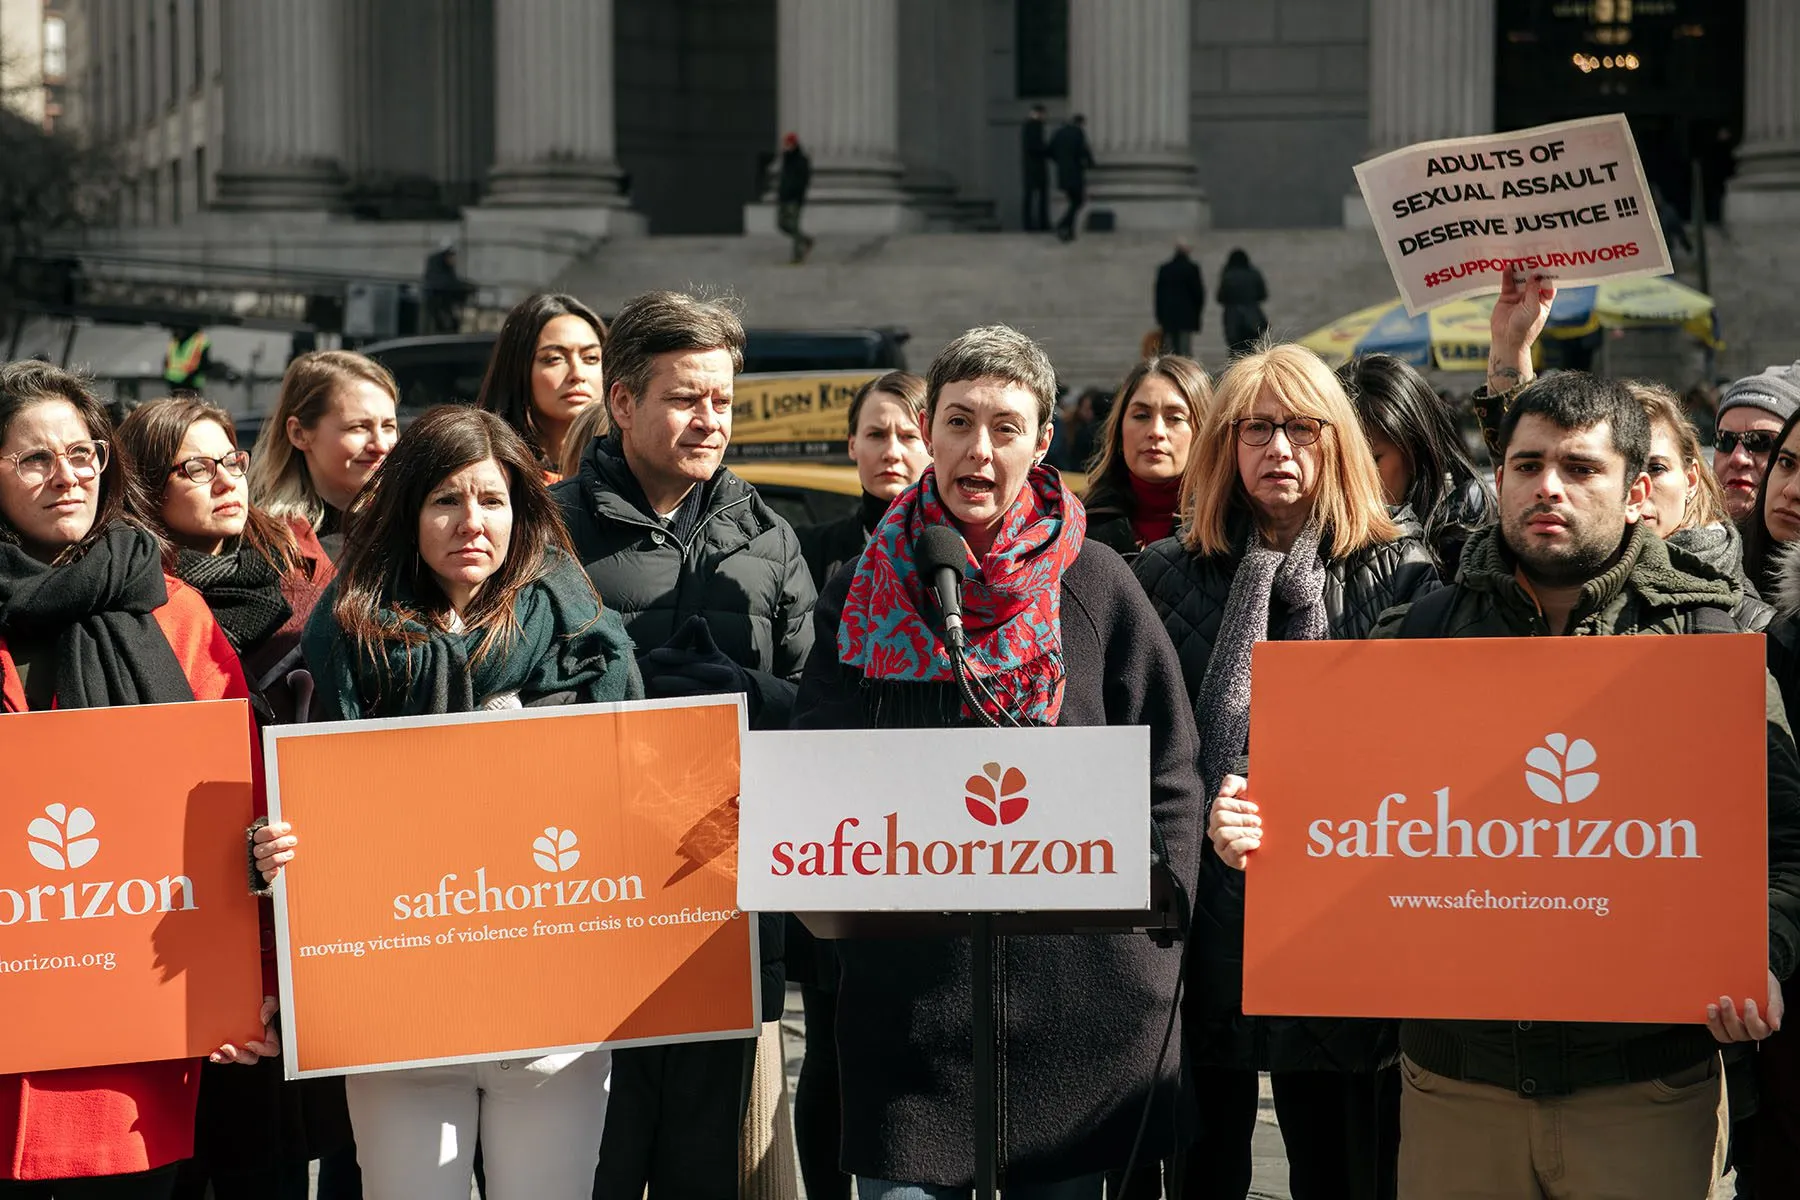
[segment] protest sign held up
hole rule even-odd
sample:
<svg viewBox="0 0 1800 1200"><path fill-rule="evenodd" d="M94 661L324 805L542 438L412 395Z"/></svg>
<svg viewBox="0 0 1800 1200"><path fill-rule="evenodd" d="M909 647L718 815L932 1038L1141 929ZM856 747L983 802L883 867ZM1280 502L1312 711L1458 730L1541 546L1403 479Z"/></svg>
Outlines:
<svg viewBox="0 0 1800 1200"><path fill-rule="evenodd" d="M1250 780L1264 823L1264 840L1246 874L1244 1010L1255 1014L1698 1024L1721 994L1760 998L1766 989L1769 872L1762 638L1725 636L1486 639L1258 644L1254 654ZM1640 697L1647 677L1708 700L1688 713L1690 736L1644 744ZM1398 736L1386 705L1342 703L1342 697L1420 694L1445 678L1483 680L1474 704L1421 705Z"/></svg>
<svg viewBox="0 0 1800 1200"><path fill-rule="evenodd" d="M1500 134L1416 144L1359 164L1354 171L1407 310L1413 315L1444 302L1499 289L1503 271L1540 275L1570 284L1636 274L1662 274L1670 271L1670 259L1629 124L1620 114Z"/></svg>
<svg viewBox="0 0 1800 1200"><path fill-rule="evenodd" d="M756 921L736 909L740 704L716 700L642 702L282 727L267 736L272 813L303 831L306 853L283 873L276 906L288 1077L524 1056L609 1043L692 1040L753 1034L757 1027ZM423 1003L389 1002L392 997L429 998Z"/></svg>
<svg viewBox="0 0 1800 1200"><path fill-rule="evenodd" d="M223 1043L260 1035L253 1020L261 994L256 900L250 895L244 831L252 818L250 715L243 700L21 713L0 721L0 761L6 764L6 784L0 788L0 1011L15 1016L0 1029L0 1073L206 1056Z"/></svg>

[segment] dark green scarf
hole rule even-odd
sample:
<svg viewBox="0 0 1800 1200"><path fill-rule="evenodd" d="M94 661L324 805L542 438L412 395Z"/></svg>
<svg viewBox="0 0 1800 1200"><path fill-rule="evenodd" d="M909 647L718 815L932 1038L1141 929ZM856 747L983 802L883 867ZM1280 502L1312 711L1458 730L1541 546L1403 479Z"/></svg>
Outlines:
<svg viewBox="0 0 1800 1200"><path fill-rule="evenodd" d="M379 658L372 659L349 639L333 613L341 579L330 584L314 608L301 640L327 720L472 712L493 696L516 692L525 705L559 696L571 702L617 701L642 696L642 685L635 673L631 643L617 614L601 609L582 568L561 551L553 551L549 571L519 594L514 609L519 631L509 644L470 663L487 631L451 632L402 620L385 608L381 616L390 626L425 635L425 640L410 645L389 641ZM419 608L403 590L396 598L409 608Z"/></svg>

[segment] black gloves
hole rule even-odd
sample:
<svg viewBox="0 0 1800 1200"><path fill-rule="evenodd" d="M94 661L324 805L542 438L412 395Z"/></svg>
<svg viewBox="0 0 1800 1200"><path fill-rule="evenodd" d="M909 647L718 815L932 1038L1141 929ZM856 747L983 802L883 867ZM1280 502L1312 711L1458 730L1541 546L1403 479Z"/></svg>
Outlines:
<svg viewBox="0 0 1800 1200"><path fill-rule="evenodd" d="M750 719L755 719L761 697L752 680L752 674L718 649L703 615L689 617L664 646L650 650L639 659L647 696L651 698L687 697L744 693L748 697Z"/></svg>

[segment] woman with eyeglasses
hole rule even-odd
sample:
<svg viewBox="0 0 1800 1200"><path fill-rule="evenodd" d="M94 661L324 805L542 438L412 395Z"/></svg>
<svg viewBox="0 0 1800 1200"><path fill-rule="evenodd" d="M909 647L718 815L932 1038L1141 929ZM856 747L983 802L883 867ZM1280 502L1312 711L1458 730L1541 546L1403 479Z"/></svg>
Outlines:
<svg viewBox="0 0 1800 1200"><path fill-rule="evenodd" d="M251 456L239 447L235 424L226 412L192 395L157 400L134 410L118 428L118 440L135 467L134 514L165 540L164 569L200 592L245 667L259 721L268 724L304 720L312 686L298 652L300 631L334 570L307 523L279 521L251 505L247 477ZM203 1196L209 1182L216 1200L235 1200L277 1194L283 1186L306 1188L308 1160L347 1149L352 1141L341 1078L283 1082L279 1062L270 1059L252 1070L208 1065L202 1072L194 1157L181 1166L179 1196Z"/></svg>
<svg viewBox="0 0 1800 1200"><path fill-rule="evenodd" d="M1779 429L1749 512L1741 519L1740 528L1744 545L1743 566L1746 577L1761 596L1774 596L1780 588L1781 547L1800 541L1800 410L1796 410Z"/></svg>
<svg viewBox="0 0 1800 1200"><path fill-rule="evenodd" d="M198 592L164 573L159 538L130 515L130 457L114 447L106 410L85 379L36 360L0 366L0 714L247 698L244 676L227 638ZM192 1154L200 1061L174 1060L0 1076L0 1197L105 1197L121 1200L166 1200L175 1184L176 1163ZM280 1051L269 1023L275 1002L263 1001L264 1039L218 1049L211 1061L250 1063ZM32 1014L12 1011L8 1019L26 1021Z"/></svg>
<svg viewBox="0 0 1800 1200"><path fill-rule="evenodd" d="M1291 343L1235 359L1218 383L1189 458L1180 536L1153 543L1133 566L1175 644L1200 729L1200 770L1212 796L1235 797L1246 785L1252 653L1257 642L1365 638L1383 611L1434 588L1437 576L1419 524L1407 507L1391 513L1363 425L1336 375L1312 352ZM1203 847L1183 1014L1190 1065L1201 1109L1200 1138L1190 1150L1186 1197L1246 1197L1251 1179L1251 1142L1258 1106L1258 1071L1270 1071L1295 1199L1392 1196L1398 1146L1398 1090L1395 1031L1389 1022L1247 1017L1242 1009L1243 877L1225 866L1210 842Z"/></svg>

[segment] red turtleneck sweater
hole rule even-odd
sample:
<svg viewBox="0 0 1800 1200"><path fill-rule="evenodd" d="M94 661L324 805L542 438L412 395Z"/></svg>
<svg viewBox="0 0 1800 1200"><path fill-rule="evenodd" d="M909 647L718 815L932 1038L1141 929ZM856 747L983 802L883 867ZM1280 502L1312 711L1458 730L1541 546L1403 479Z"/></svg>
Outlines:
<svg viewBox="0 0 1800 1200"><path fill-rule="evenodd" d="M1147 481L1128 473L1134 504L1133 512L1130 521L1134 537L1142 545L1173 536L1181 483L1180 477L1166 481Z"/></svg>

